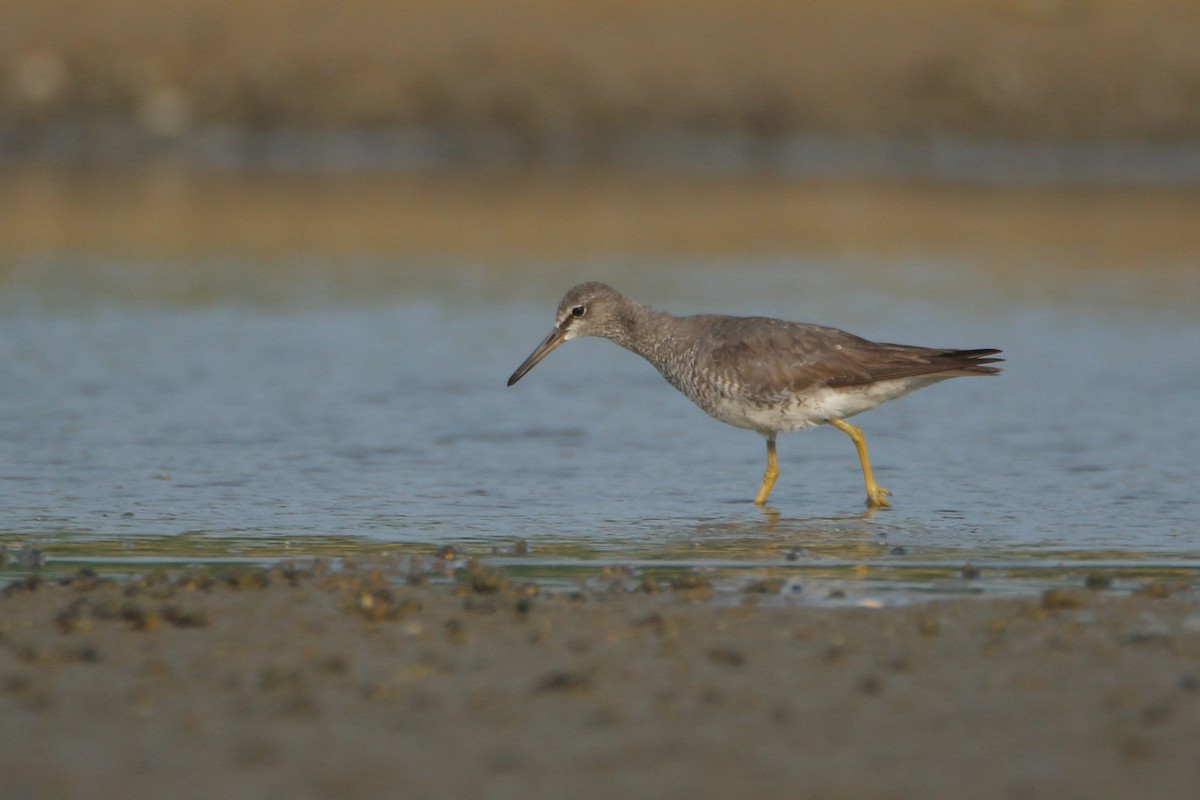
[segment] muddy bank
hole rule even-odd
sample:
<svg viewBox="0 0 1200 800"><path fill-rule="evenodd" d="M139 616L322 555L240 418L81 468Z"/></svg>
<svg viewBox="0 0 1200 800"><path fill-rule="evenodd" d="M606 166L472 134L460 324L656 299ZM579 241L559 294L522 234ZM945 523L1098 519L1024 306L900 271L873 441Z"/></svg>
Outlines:
<svg viewBox="0 0 1200 800"><path fill-rule="evenodd" d="M540 592L484 567L460 575L458 583L412 585L387 567L332 575L290 568L225 577L203 574L150 575L117 581L82 574L65 582L15 582L0 594L0 763L7 796L499 797L725 796L996 797L1180 797L1200 780L1195 754L1200 744L1200 607L1193 589L1155 586L1129 597L1080 588L1023 600L960 601L881 609L796 607L766 584L718 602L701 579L647 591Z"/></svg>
<svg viewBox="0 0 1200 800"><path fill-rule="evenodd" d="M876 259L951 257L1004 270L1030 265L1061 264L1087 268L1190 269L1200 256L1200 227L1195 224L1199 193L1193 189L1161 189L997 186L984 189L949 185L851 180L793 180L758 177L689 176L620 172L490 171L414 174L213 172L160 165L131 170L9 169L0 185L0 276L25 259L79 253L170 260L162 269L178 270L182 259L214 259L241 252L268 257L383 258L464 258L499 264L603 256L665 257L786 253ZM255 269L276 269L268 259Z"/></svg>
<svg viewBox="0 0 1200 800"><path fill-rule="evenodd" d="M1200 134L1200 14L1194 4L1175 0L1128 3L1117 0L1005 0L968 4L931 0L901 5L870 0L793 4L754 0L744 3L663 0L594 4L537 0L499 6L478 0L388 5L324 0L154 3L10 0L0 32L0 127L8 152L131 152L205 131L232 134L282 130L416 130L436 133L465 160L496 157L601 160L621 141L670 132L730 134L766 143L792 136L1078 142L1188 142Z"/></svg>

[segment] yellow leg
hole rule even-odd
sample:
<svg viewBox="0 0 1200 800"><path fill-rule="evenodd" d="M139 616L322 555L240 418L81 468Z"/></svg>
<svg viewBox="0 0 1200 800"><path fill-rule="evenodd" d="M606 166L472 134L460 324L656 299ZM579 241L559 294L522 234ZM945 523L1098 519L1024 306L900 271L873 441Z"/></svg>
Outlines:
<svg viewBox="0 0 1200 800"><path fill-rule="evenodd" d="M771 434L767 440L767 465L765 470L762 484L755 499L755 505L763 506L779 475L776 452L776 444L775 435Z"/></svg>
<svg viewBox="0 0 1200 800"><path fill-rule="evenodd" d="M828 423L850 436L855 445L861 463L867 495L867 505L871 508L889 507L886 497L892 493L878 485L875 481L870 463L864 435L859 428L840 419L831 419Z"/></svg>

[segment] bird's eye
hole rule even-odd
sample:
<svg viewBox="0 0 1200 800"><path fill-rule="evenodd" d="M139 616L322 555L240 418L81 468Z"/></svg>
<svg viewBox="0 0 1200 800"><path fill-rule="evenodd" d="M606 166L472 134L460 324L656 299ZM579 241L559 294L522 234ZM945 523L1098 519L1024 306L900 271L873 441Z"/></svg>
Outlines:
<svg viewBox="0 0 1200 800"><path fill-rule="evenodd" d="M577 318L581 317L585 314L586 310L585 306L580 305L572 308L570 312L571 316Z"/></svg>

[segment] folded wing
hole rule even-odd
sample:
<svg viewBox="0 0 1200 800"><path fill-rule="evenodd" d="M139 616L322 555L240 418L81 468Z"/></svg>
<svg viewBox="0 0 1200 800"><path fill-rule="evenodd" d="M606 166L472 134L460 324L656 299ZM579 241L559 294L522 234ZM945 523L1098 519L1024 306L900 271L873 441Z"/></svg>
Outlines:
<svg viewBox="0 0 1200 800"><path fill-rule="evenodd" d="M990 357L1002 352L995 348L965 349L932 348L876 342L830 327L762 318L726 318L709 329L706 345L698 350L698 358L719 383L739 387L739 391L767 402L822 387L851 387L892 379L930 375L948 377L998 374L1000 369L989 365L1004 359Z"/></svg>

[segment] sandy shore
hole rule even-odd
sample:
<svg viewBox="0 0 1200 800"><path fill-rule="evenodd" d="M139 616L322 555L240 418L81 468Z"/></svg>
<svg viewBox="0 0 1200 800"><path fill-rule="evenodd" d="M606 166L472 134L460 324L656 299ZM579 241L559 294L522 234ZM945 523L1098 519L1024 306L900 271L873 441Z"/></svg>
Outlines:
<svg viewBox="0 0 1200 800"><path fill-rule="evenodd" d="M218 260L232 253L251 253L269 270L274 257L456 258L498 264L607 256L665 257L789 253L852 258L959 258L1000 269L1032 263L1144 270L1176 266L1189 270L1200 256L1200 227L1195 224L1200 191L1189 188L1006 186L979 187L845 179L820 180L593 171L461 171L419 174L213 172L162 164L127 170L13 167L0 184L0 282L6 267L24 258L81 253L168 261L164 269L179 270L181 261Z"/></svg>
<svg viewBox="0 0 1200 800"><path fill-rule="evenodd" d="M1200 783L1200 601L1193 589L1154 587L1126 596L1080 588L1023 600L969 600L880 609L796 606L763 586L718 603L701 580L658 591L539 592L486 568L459 573L457 582L412 585L388 567L326 574L288 568L223 577L206 574L149 575L117 581L84 575L65 581L17 581L0 594L0 768L6 797L749 797L1185 797Z"/></svg>

